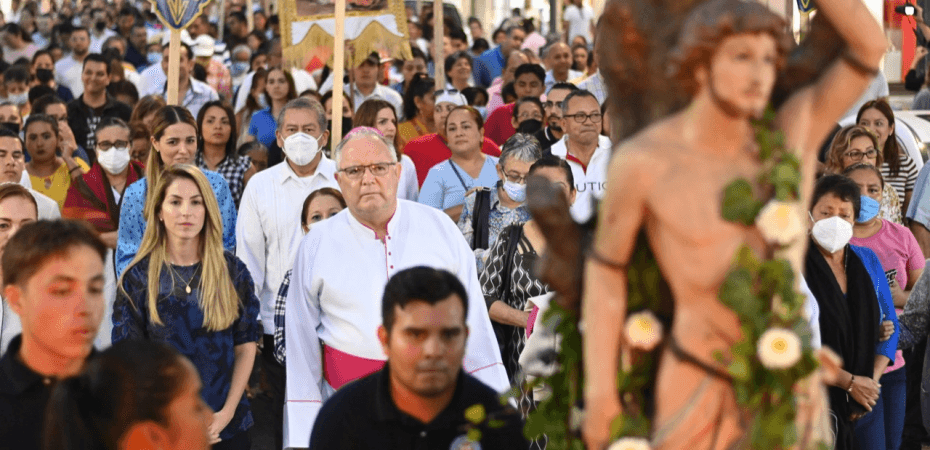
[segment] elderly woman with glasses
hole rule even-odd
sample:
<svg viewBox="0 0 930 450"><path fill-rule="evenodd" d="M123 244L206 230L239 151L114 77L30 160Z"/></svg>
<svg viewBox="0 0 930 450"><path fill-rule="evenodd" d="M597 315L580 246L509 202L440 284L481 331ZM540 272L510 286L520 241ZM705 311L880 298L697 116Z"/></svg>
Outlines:
<svg viewBox="0 0 930 450"><path fill-rule="evenodd" d="M859 163L866 164L881 168L884 163L877 136L867 128L855 125L842 128L836 133L826 157L825 168L825 174L840 174L849 167ZM902 221L900 198L892 185L888 183L883 183L881 199L881 207L878 217L900 225Z"/></svg>
<svg viewBox="0 0 930 450"><path fill-rule="evenodd" d="M501 156L496 167L500 178L495 188L481 188L466 194L461 215L457 223L465 238L475 253L479 273L483 267L488 250L493 246L502 230L509 225L523 223L530 219L530 214L525 205L526 195L526 178L531 165L542 156L539 142L532 136L518 133L504 143Z"/></svg>

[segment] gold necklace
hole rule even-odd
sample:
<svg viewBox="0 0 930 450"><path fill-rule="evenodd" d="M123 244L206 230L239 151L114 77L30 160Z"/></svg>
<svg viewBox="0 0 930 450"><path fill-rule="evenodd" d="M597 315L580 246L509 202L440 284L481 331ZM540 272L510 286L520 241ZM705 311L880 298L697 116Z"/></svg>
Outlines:
<svg viewBox="0 0 930 450"><path fill-rule="evenodd" d="M190 284L193 280L194 276L195 278L199 269L195 270L190 279L185 282L185 293L190 294L192 290ZM176 277L183 281L185 280L181 277L179 273L173 269L173 264L169 261L167 265L172 275L172 278Z"/></svg>

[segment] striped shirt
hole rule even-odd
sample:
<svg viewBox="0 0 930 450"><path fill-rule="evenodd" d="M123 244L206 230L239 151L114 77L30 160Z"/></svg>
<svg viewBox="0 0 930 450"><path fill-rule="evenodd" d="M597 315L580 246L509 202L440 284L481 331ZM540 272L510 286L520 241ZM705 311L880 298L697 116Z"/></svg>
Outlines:
<svg viewBox="0 0 930 450"><path fill-rule="evenodd" d="M904 149L900 149L900 165L898 175L893 177L887 161L883 163L881 169L882 175L886 183L891 185L895 190L901 200L905 199L905 192L914 190L918 174L918 170L915 162L907 153Z"/></svg>

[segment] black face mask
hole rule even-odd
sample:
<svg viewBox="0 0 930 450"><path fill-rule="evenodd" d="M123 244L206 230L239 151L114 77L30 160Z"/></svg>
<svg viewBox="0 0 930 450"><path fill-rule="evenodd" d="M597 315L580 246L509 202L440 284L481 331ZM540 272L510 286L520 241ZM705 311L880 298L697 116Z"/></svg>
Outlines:
<svg viewBox="0 0 930 450"><path fill-rule="evenodd" d="M20 126L18 123L12 122L0 122L0 127L11 131L17 134L20 132Z"/></svg>
<svg viewBox="0 0 930 450"><path fill-rule="evenodd" d="M95 23L95 27L97 30L102 32L106 27L106 22L104 21L98 21Z"/></svg>
<svg viewBox="0 0 930 450"><path fill-rule="evenodd" d="M530 134L534 134L539 131L542 127L542 122L538 120L534 119L527 119L521 123L518 127L516 131L518 133Z"/></svg>
<svg viewBox="0 0 930 450"><path fill-rule="evenodd" d="M54 75L51 69L36 69L36 75L35 73L36 78L40 83L44 84L48 83L53 79Z"/></svg>

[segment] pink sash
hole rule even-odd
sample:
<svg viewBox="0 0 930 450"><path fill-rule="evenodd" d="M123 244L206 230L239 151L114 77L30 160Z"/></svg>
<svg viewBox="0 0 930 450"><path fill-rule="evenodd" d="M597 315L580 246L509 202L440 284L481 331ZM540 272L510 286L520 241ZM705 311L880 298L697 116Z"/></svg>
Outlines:
<svg viewBox="0 0 930 450"><path fill-rule="evenodd" d="M334 348L324 345L323 348L323 372L324 378L335 390L350 382L364 377L382 369L386 362L381 360L375 360L359 357L342 352Z"/></svg>

